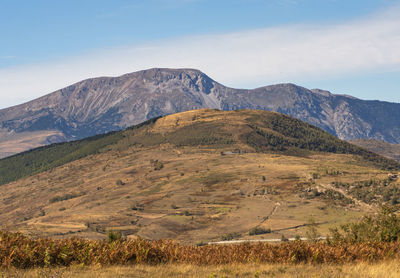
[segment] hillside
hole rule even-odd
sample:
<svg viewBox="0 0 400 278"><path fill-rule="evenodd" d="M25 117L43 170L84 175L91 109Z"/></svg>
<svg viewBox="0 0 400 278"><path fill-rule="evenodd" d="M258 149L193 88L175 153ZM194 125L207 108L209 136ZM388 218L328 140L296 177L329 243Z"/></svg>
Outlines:
<svg viewBox="0 0 400 278"><path fill-rule="evenodd" d="M0 160L0 176L3 180L0 189L0 222L11 230L19 230L29 234L56 237L76 236L92 238L104 238L108 229L118 230L128 237L159 238L171 238L184 242L194 242L235 238L250 239L292 237L299 235L304 236L311 216L319 224L318 229L324 236L330 227L356 219L366 212L374 211L378 204L399 202L399 181L388 179L388 174L400 168L399 164L345 142L317 128L279 113L247 110L226 112L215 110L195 110L167 116L122 131L74 142L52 145ZM267 233L261 235L248 234L256 227Z"/></svg>
<svg viewBox="0 0 400 278"><path fill-rule="evenodd" d="M378 140L359 139L357 140L352 140L348 142L378 154L397 161L400 161L400 144L392 144L388 143Z"/></svg>
<svg viewBox="0 0 400 278"><path fill-rule="evenodd" d="M227 88L198 70L188 69L152 69L132 73L117 77L102 77L85 80L24 104L0 110L0 158L38 146L78 139L115 130L120 130L155 117L201 108L213 108L222 110L255 109L281 112L319 127L342 139L348 140L362 138L378 139L391 143L400 143L400 104L375 101L366 101L343 95L335 95L323 90L311 90L292 84L282 84L263 87L251 90Z"/></svg>
<svg viewBox="0 0 400 278"><path fill-rule="evenodd" d="M215 110L207 110L203 113L199 111L178 114L163 118L155 118L130 128L125 131L115 132L91 137L81 140L51 145L35 149L0 160L0 185L14 180L50 169L89 155L109 151L119 145L118 149L139 145L147 147L157 146L161 144L171 144L177 147L211 145L215 147L228 147L240 149L244 148L244 152L269 152L282 153L290 155L305 156L311 151L358 155L373 165L382 169L395 170L400 169L400 164L343 141L315 127L279 113L255 111L241 111L235 110L233 114ZM167 122L168 124L163 124L160 128L160 123ZM153 128L152 132L147 131Z"/></svg>

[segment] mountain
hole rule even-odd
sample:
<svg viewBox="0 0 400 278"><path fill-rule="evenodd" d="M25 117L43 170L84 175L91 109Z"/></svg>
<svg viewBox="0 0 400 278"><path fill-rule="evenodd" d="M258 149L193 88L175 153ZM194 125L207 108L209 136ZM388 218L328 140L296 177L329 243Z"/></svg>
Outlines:
<svg viewBox="0 0 400 278"><path fill-rule="evenodd" d="M292 84L283 84L268 86L250 90L228 88L216 82L200 71L191 69L151 69L128 74L118 77L104 77L85 80L24 104L0 110L0 156L5 156L38 146L58 142L69 141L124 128L158 116L202 108L211 108L224 110L253 109L277 111L305 121L346 140L364 138L377 139L392 143L400 143L400 104L377 101L367 101L344 95L335 95L323 90L311 90Z"/></svg>
<svg viewBox="0 0 400 278"><path fill-rule="evenodd" d="M318 229L324 236L331 227L356 219L365 213L374 211L381 203L398 203L400 183L395 180L388 180L388 174L400 170L400 164L355 146L315 127L280 113L253 110L222 111L210 109L201 109L156 118L125 130L66 143L52 144L0 160L0 222L11 230L16 230L35 235L57 237L79 236L89 238L105 238L108 229L120 231L127 236L153 239L170 238L187 243L234 238L247 239L293 237L297 235L305 236L310 214L318 224Z"/></svg>
<svg viewBox="0 0 400 278"><path fill-rule="evenodd" d="M358 140L354 140L348 141L351 143L373 152L391 159L393 159L400 162L400 144L392 144L384 142L379 140L357 139Z"/></svg>

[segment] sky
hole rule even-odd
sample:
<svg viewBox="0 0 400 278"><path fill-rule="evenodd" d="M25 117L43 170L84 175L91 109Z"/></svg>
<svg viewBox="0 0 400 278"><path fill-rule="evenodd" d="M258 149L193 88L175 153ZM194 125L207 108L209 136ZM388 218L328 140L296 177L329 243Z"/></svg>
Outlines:
<svg viewBox="0 0 400 278"><path fill-rule="evenodd" d="M201 70L215 80L229 87L249 89L279 83L293 83L309 88L321 88L337 94L348 94L363 99L400 102L400 0L190 0L70 0L66 1L42 0L0 0L0 109L31 100L84 79L100 76L116 76L153 67L194 68Z"/></svg>

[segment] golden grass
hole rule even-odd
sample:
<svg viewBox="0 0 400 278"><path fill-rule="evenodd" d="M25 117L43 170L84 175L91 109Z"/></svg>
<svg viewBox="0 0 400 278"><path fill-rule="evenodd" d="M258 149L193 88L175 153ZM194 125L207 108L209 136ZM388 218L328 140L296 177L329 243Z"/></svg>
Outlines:
<svg viewBox="0 0 400 278"><path fill-rule="evenodd" d="M368 211L361 207L350 208L330 205L320 199L306 200L300 197L296 184L310 179L312 173L333 168L349 172L342 176L324 176L316 182L315 187L320 183L328 184L333 181L340 179L344 181L358 179L380 178L388 175L379 170L350 165L353 157L344 155L326 155L323 159L319 157L303 158L269 154L249 153L245 154L221 156L219 150L187 148L166 148L162 146L154 148L131 148L124 152L113 151L79 160L38 175L26 178L0 187L0 222L11 230L18 231L40 236L67 237L71 235L88 238L105 238L105 231L110 228L120 230L128 236L135 235L150 239L172 238L187 243L195 243L201 241L220 240L223 233L240 232L243 239L278 238L283 234L287 237L304 236L305 228L290 229L307 222L311 214L316 222L328 222L319 226L320 233L325 236L330 227L355 220ZM248 237L248 230L260 224L273 230L271 234L255 237ZM149 163L152 158L164 162L164 167L156 172ZM57 202L50 202L53 198L67 195L76 195L79 197ZM253 195L258 189L271 189L275 194ZM181 215L189 211L190 217L176 218L175 215ZM143 210L132 210L133 205L142 205ZM124 185L116 185L117 180L123 181ZM171 205L176 205L177 209L173 209ZM274 233L280 229L288 229ZM216 210L216 205L222 209Z"/></svg>
<svg viewBox="0 0 400 278"><path fill-rule="evenodd" d="M7 134L3 134L3 139L2 135L0 130L0 158L25 151L31 149L48 144L47 139L53 136L61 139L65 137L62 132L54 130L45 130L43 131L23 132L18 134L17 136L12 136L12 138L8 138Z"/></svg>
<svg viewBox="0 0 400 278"><path fill-rule="evenodd" d="M154 278L177 277L188 277L192 278L217 277L223 278L236 277L274 277L278 278L307 277L314 277L339 278L343 277L362 278L395 278L400 277L400 264L396 261L387 261L373 264L363 262L359 263L338 265L332 264L313 265L307 264L292 265L284 264L234 264L215 266L201 266L186 264L165 264L154 266L145 265L125 266L101 267L88 267L76 266L65 268L38 268L26 270L11 269L7 270L0 270L0 277L8 278L15 277L27 278L32 277L55 277L59 278L80 277L84 278L94 277L98 278L119 277L149 277Z"/></svg>

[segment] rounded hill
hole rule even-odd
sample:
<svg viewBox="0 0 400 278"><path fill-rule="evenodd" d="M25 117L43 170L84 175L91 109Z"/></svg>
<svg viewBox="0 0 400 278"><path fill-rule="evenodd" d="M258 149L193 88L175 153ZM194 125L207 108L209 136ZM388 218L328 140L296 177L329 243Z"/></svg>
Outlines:
<svg viewBox="0 0 400 278"><path fill-rule="evenodd" d="M395 161L388 159L339 139L332 135L316 127L285 115L275 112L252 110L223 111L212 109L200 109L170 115L150 120L122 131L99 135L76 141L56 144L39 148L0 160L0 185L14 180L50 169L95 153L101 153L114 150L123 150L132 146L147 147L157 146L161 144L170 145L177 147L189 147L223 149L235 150L239 152L271 152L294 156L306 156L316 152L322 152L355 155L360 163L367 163L374 167L391 170L400 169L400 164Z"/></svg>

